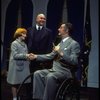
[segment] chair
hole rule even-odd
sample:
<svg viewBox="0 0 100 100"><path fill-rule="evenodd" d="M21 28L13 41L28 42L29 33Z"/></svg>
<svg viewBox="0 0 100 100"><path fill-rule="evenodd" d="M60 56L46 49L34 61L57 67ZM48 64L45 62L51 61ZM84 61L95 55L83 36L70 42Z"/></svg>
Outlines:
<svg viewBox="0 0 100 100"><path fill-rule="evenodd" d="M56 100L80 100L80 85L77 79L71 78L70 79L66 79L62 82L57 91L57 93L55 99Z"/></svg>
<svg viewBox="0 0 100 100"><path fill-rule="evenodd" d="M63 81L58 82L59 87L58 88L55 98L55 100L80 100L80 83L75 76L75 73L71 74L73 75L73 78L66 79ZM33 74L32 72L30 75L26 77L22 83L21 85L20 83L20 85L17 92L17 100L19 100L19 97L18 99L21 90L23 86L23 85L27 79L31 77Z"/></svg>
<svg viewBox="0 0 100 100"><path fill-rule="evenodd" d="M59 83L57 84L60 84L58 87L57 93L55 97L55 100L80 100L80 83L76 77L75 72L78 70L75 69L70 71L72 72L72 75L74 77L67 79L66 79Z"/></svg>

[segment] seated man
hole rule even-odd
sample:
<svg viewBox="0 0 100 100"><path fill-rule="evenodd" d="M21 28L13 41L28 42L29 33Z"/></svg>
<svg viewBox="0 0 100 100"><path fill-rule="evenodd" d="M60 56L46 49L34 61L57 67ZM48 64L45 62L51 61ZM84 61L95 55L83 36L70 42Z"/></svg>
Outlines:
<svg viewBox="0 0 100 100"><path fill-rule="evenodd" d="M72 76L71 70L72 68L77 66L78 62L78 57L80 52L80 48L79 43L74 40L70 37L70 35L72 31L72 24L70 23L66 23L68 24L62 24L58 30L59 31L59 35L62 37L62 41L56 46L55 47L53 51L51 53L47 54L39 55L33 54L34 58L32 58L38 61L43 61L43 62L48 60L52 60L53 58L53 67L50 69L46 69L35 71L34 75L33 86L33 100L54 100L55 98L56 93L57 89L57 81L55 80L60 79L62 79L63 80L67 78L71 78Z"/></svg>

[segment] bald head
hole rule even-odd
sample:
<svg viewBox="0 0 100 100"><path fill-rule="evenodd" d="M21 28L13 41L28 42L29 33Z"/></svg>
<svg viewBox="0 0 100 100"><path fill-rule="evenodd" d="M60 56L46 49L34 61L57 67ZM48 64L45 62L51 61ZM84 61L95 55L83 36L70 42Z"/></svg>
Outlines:
<svg viewBox="0 0 100 100"><path fill-rule="evenodd" d="M38 14L36 18L36 23L41 26L45 26L44 25L46 21L46 18L44 14Z"/></svg>
<svg viewBox="0 0 100 100"><path fill-rule="evenodd" d="M37 17L37 18L40 17L45 17L45 15L41 13L42 14L38 14Z"/></svg>

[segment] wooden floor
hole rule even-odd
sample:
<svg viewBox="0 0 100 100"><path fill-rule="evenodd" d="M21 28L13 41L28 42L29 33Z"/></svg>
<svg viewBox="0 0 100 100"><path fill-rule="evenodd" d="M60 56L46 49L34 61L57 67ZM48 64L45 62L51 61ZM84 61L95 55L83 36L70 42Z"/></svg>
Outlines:
<svg viewBox="0 0 100 100"><path fill-rule="evenodd" d="M1 100L12 100L12 97L11 88L8 84L6 80L6 77L5 76L1 76ZM97 91L98 89L95 90L95 89L81 88L81 99L79 100L99 100L99 91ZM25 100L27 99L23 99L21 100ZM23 92L24 94L24 91Z"/></svg>

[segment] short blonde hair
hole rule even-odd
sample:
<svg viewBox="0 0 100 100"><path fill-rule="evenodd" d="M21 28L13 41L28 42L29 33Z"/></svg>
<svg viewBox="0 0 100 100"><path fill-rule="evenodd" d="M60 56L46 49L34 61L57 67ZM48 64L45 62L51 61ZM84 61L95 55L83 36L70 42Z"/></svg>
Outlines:
<svg viewBox="0 0 100 100"><path fill-rule="evenodd" d="M17 29L14 34L14 38L17 38L23 34L21 33L27 34L27 30L24 28L17 28Z"/></svg>

